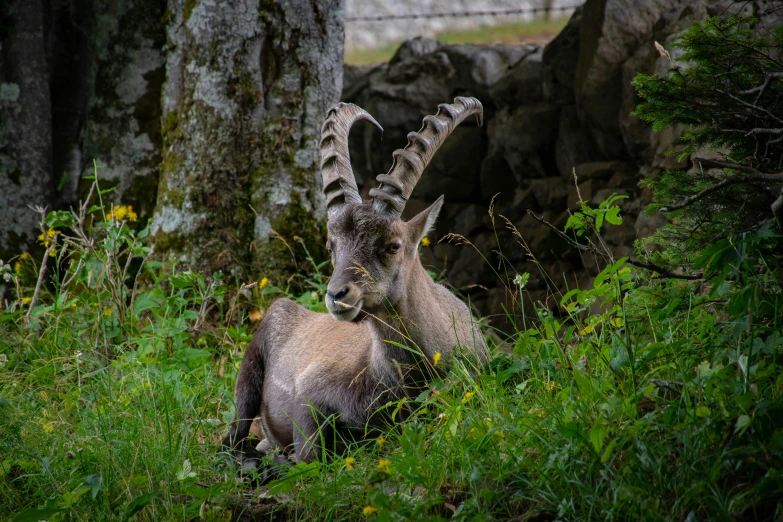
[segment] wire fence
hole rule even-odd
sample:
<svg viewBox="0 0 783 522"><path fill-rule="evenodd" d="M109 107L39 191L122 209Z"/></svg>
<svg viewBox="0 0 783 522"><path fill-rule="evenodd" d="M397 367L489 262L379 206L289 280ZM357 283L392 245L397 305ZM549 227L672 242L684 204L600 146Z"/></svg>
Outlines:
<svg viewBox="0 0 783 522"><path fill-rule="evenodd" d="M584 4L580 3L578 4L563 6L542 6L512 9L508 9L464 11L419 13L409 13L361 16L347 16L345 22L377 22L391 20L400 20L423 19L476 17L479 16L497 16L521 14L546 14L563 12L574 10Z"/></svg>

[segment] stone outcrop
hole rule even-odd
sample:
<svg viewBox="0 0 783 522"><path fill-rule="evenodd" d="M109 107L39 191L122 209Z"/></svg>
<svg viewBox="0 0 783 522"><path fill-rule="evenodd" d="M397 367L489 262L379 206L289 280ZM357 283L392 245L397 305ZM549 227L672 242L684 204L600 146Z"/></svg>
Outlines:
<svg viewBox="0 0 783 522"><path fill-rule="evenodd" d="M589 286L601 263L572 248L526 212L530 210L561 229L581 199L594 206L613 194L629 196L621 201L623 225L606 227L604 238L615 257L632 255L634 240L650 235L663 221L663 217L641 215L652 194L638 185L642 179L659 176L664 169L680 166L675 157L665 155L677 141L677 131L652 132L650 127L629 114L639 100L630 82L637 73L666 73L669 63L654 49L656 40L668 48L676 36L695 21L737 4L684 0L657 0L641 3L624 0L590 0L574 13L567 27L546 46L498 46L446 45L423 37L404 42L389 63L366 67L345 67L343 99L366 108L384 127L383 135L369 126L353 131L350 143L354 168L365 196L374 183L374 176L389 170L392 151L405 145L407 132L418 130L423 116L433 113L438 105L462 94L478 97L485 106L485 127L465 124L454 132L424 174L406 210L410 216L444 193L447 201L433 237L439 239L449 233L462 234L471 244L443 240L424 250L425 262L441 273L498 326L505 324L503 305L512 315L521 311L508 299L515 270L532 274L527 289L532 300L554 309L560 298L552 291ZM768 24L764 2L741 4ZM511 225L522 235L519 239L510 229Z"/></svg>

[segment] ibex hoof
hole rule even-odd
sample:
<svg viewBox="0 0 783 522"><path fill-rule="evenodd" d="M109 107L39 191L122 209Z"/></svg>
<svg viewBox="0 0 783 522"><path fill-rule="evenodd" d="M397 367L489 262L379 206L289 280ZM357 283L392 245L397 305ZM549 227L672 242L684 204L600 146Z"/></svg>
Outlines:
<svg viewBox="0 0 783 522"><path fill-rule="evenodd" d="M256 449L256 451L263 454L268 455L270 451L271 451L273 447L271 443L267 439L263 439L257 444Z"/></svg>

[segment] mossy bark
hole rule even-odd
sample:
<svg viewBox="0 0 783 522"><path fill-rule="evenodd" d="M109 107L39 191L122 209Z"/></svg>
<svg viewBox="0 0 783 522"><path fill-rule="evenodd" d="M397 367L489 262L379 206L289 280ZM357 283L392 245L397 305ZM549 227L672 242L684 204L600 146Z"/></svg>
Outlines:
<svg viewBox="0 0 783 522"><path fill-rule="evenodd" d="M66 194L78 187L82 195L89 189L90 181L79 181L78 174L92 173L94 160L100 165L99 176L102 188L115 188L104 200L110 203L129 205L143 218L151 216L155 205L162 145L161 134L161 93L165 72L164 46L166 34L163 22L164 8L159 0L95 0L94 53L93 79L83 142L81 167L78 172L72 172L64 189Z"/></svg>
<svg viewBox="0 0 783 522"><path fill-rule="evenodd" d="M201 0L177 0L169 3L166 75L163 96L162 138L163 148L158 196L152 231L157 254L168 259L173 258L194 269L206 272L221 270L241 278L287 276L298 267L283 240L292 248L300 268L305 259L299 246L299 238L317 255L324 247L324 206L318 169L318 142L320 126L327 108L338 101L342 86L343 16L342 0L241 0L220 6Z"/></svg>
<svg viewBox="0 0 783 522"><path fill-rule="evenodd" d="M48 206L52 191L52 134L51 100L49 88L49 70L46 62L44 14L42 2L22 2L0 7L4 9L0 34L0 258L17 254L32 247L36 242L37 230L40 217L32 208Z"/></svg>

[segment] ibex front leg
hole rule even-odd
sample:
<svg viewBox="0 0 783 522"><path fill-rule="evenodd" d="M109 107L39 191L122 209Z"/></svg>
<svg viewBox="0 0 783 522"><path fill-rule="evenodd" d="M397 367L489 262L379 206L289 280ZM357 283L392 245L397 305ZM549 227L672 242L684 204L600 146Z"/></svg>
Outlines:
<svg viewBox="0 0 783 522"><path fill-rule="evenodd" d="M295 456L299 462L310 462L319 457L321 449L321 438L323 434L319 432L319 420L324 418L313 405L306 401L300 400L295 408L292 416L293 426L293 436Z"/></svg>

